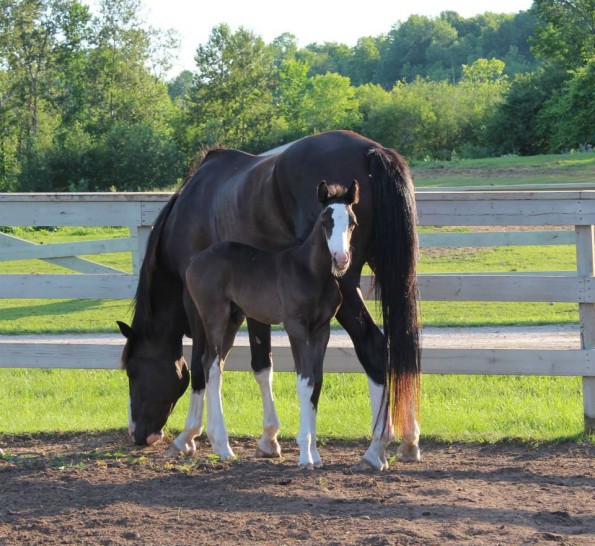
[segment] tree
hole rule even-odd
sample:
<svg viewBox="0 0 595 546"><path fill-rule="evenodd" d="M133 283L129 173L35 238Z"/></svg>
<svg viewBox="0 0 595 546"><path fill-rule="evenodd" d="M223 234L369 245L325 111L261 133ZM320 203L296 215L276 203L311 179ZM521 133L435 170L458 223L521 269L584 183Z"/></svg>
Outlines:
<svg viewBox="0 0 595 546"><path fill-rule="evenodd" d="M349 65L349 69L347 74L342 74L349 77L353 86L357 86L376 81L375 80L381 58L380 51L383 42L382 38L364 37L359 39L353 49L353 53Z"/></svg>
<svg viewBox="0 0 595 546"><path fill-rule="evenodd" d="M272 51L266 47L262 39L241 27L233 34L228 25L222 24L212 30L207 44L198 46L196 54L196 69L193 88L190 94L189 123L194 129L196 147L218 144L254 151L265 141L270 130L274 113L273 96L277 82Z"/></svg>
<svg viewBox="0 0 595 546"><path fill-rule="evenodd" d="M572 76L558 92L549 97L545 103L538 120L541 128L546 130L550 136L548 140L548 151L557 153L565 150L578 148L582 145L595 145L595 57L592 61L572 72Z"/></svg>
<svg viewBox="0 0 595 546"><path fill-rule="evenodd" d="M559 63L566 69L574 69L584 64L595 57L595 0L534 0L532 10L537 20L533 50L540 58L549 61Z"/></svg>
<svg viewBox="0 0 595 546"><path fill-rule="evenodd" d="M94 86L87 86L87 99L86 106L90 110L83 114L91 131L105 133L116 123L141 124L157 124L164 130L167 118L171 115L171 102L167 94L167 87L165 83L152 75L147 66L151 47L151 33L143 28L139 13L141 4L139 0L100 0L100 15L95 21L95 31L87 69L87 78L94 82Z"/></svg>
<svg viewBox="0 0 595 546"><path fill-rule="evenodd" d="M89 26L90 17L87 7L73 0L0 0L0 185L4 188L17 189L24 163L33 161L33 156L50 143L61 121L61 114L66 105L67 84L72 89L79 89L80 79L76 77L74 68L80 58Z"/></svg>
<svg viewBox="0 0 595 546"><path fill-rule="evenodd" d="M309 83L307 75L309 70L309 66L306 62L298 60L287 60L280 66L279 77L278 97L279 110L287 124L288 134L286 135L289 140L298 138L306 133L306 125L303 118L303 113L304 103Z"/></svg>
<svg viewBox="0 0 595 546"><path fill-rule="evenodd" d="M189 70L184 70L173 79L172 81L168 82L168 93L172 101L184 98L189 93L192 88L193 78L193 73Z"/></svg>
<svg viewBox="0 0 595 546"><path fill-rule="evenodd" d="M0 0L0 65L7 69L5 84L4 108L10 109L13 119L17 124L19 147L22 153L37 135L40 128L40 119L44 114L44 109L49 115L61 90L61 86L55 84L62 81L61 74L62 67L69 66L70 58L81 46L89 18L87 9L74 0Z"/></svg>
<svg viewBox="0 0 595 546"><path fill-rule="evenodd" d="M510 85L501 102L487 123L485 142L493 154L514 153L524 155L533 155L546 152L549 146L550 130L540 121L544 107L549 98L556 92L552 91L561 87L566 77L563 71L542 68L530 73L516 76Z"/></svg>
<svg viewBox="0 0 595 546"><path fill-rule="evenodd" d="M329 73L325 75L317 75L311 78L303 103L303 116L306 129L309 134L334 129L350 129L358 125L361 121L361 115L359 111L359 104L355 94L355 90L351 85L348 78L334 73Z"/></svg>
<svg viewBox="0 0 595 546"><path fill-rule="evenodd" d="M323 75L330 72L346 75L352 63L352 49L345 45L335 42L326 42L322 44L313 43L298 52L298 58L307 63L310 67L309 76Z"/></svg>

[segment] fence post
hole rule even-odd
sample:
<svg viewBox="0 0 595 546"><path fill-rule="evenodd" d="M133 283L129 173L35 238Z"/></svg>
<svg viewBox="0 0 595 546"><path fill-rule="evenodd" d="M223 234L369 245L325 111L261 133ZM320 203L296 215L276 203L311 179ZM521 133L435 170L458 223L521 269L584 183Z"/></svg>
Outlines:
<svg viewBox="0 0 595 546"><path fill-rule="evenodd" d="M576 239L577 272L579 277L593 277L595 272L594 261L594 227L590 225L575 225ZM579 303L579 310L581 345L582 349L591 349L595 347L595 304L589 303ZM595 432L595 377L583 377L583 390L584 424L586 432Z"/></svg>
<svg viewBox="0 0 595 546"><path fill-rule="evenodd" d="M145 255L148 239L150 235L152 227L150 226L130 226L130 234L132 241L131 249L132 257L133 273L137 275L140 273L140 269Z"/></svg>

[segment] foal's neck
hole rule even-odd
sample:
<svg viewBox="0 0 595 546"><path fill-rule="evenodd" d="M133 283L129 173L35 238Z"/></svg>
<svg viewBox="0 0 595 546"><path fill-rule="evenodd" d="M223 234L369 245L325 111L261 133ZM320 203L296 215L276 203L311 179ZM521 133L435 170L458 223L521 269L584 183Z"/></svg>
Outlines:
<svg viewBox="0 0 595 546"><path fill-rule="evenodd" d="M328 276L332 274L332 260L326 237L322 226L321 215L315 223L310 233L303 243L299 246L299 255L304 257L308 264L311 270L316 272L321 276Z"/></svg>

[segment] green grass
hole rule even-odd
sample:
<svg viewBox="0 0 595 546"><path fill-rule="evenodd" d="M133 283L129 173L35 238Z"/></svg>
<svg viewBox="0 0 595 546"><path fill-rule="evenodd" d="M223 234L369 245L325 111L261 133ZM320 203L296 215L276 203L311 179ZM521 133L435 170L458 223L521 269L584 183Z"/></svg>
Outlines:
<svg viewBox="0 0 595 546"><path fill-rule="evenodd" d="M445 162L417 162L412 165L416 187L432 187L497 186L533 184L574 184L595 183L595 153L575 153L522 157L514 156Z"/></svg>
<svg viewBox="0 0 595 546"><path fill-rule="evenodd" d="M482 441L491 442L506 439L541 442L583 438L581 383L579 378L540 377L450 376L428 375L423 379L422 422L423 436L442 441ZM127 379L122 371L77 370L16 370L2 369L0 376L0 434L34 433L44 431L99 431L126 427ZM360 438L369 436L371 421L365 374L327 374L319 408L318 428L320 438ZM249 372L233 372L224 375L223 402L228 430L233 437L259 436L262 431L262 413L259 391ZM299 424L299 407L295 386L295 374L279 373L275 375L274 388L277 406L282 424L282 437L295 438ZM183 428L188 402L188 392L176 407L166 430L173 435Z"/></svg>
<svg viewBox="0 0 595 546"><path fill-rule="evenodd" d="M0 300L0 334L7 335L38 334L90 333L113 333L117 331L116 320L121 320L129 323L132 313L131 302L127 300L101 300L79 299L55 300L19 299L9 300Z"/></svg>

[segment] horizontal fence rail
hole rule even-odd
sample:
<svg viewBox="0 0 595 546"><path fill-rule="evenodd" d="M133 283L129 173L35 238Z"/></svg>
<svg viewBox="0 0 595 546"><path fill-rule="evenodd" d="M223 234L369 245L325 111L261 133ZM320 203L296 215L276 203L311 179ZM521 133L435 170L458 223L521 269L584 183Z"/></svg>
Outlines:
<svg viewBox="0 0 595 546"><path fill-rule="evenodd" d="M416 192L419 226L499 227L507 230L436 233L421 233L421 248L564 245L576 245L577 270L568 272L447 274L425 274L419 276L421 299L429 301L496 301L573 302L579 305L581 348L560 350L433 348L422 350L422 368L425 373L545 375L571 375L583 377L585 421L589 428L595 427L595 297L594 260L595 190L524 190L472 191L462 189L449 191L425 190ZM104 240L51 244L35 244L6 233L0 233L0 268L5 261L40 259L64 268L69 273L51 274L0 274L0 298L131 299L135 292L145 247L153 222L171 194L167 193L110 193L0 194L0 226L121 226L129 228L130 236ZM123 344L85 343L20 342L17 337L0 343L0 367L117 368ZM340 372L362 372L352 347L331 347L327 351L324 370ZM114 252L131 252L132 272L121 271L81 257ZM226 369L249 370L249 347L237 341ZM288 344L273 347L276 370L293 370L293 361ZM363 294L371 294L371 279L365 278L362 283ZM539 226L540 230L522 231L529 226ZM189 358L190 346L186 343L185 350Z"/></svg>

